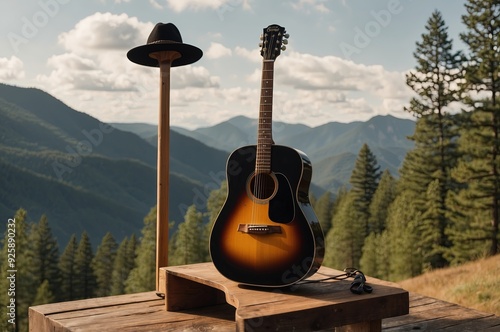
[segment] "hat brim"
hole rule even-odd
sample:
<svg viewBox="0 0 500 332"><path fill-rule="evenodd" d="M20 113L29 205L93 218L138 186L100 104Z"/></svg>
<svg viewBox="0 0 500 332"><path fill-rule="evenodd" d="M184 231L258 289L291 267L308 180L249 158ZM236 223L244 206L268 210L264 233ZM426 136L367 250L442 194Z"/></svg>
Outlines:
<svg viewBox="0 0 500 332"><path fill-rule="evenodd" d="M142 65L153 67L159 67L159 63L157 59L151 57L150 54L155 52L166 51L175 51L180 53L181 57L172 61L171 66L172 67L187 65L196 62L201 58L203 54L202 50L192 45L180 43L160 43L156 44L149 44L136 47L127 52L127 56L130 61Z"/></svg>

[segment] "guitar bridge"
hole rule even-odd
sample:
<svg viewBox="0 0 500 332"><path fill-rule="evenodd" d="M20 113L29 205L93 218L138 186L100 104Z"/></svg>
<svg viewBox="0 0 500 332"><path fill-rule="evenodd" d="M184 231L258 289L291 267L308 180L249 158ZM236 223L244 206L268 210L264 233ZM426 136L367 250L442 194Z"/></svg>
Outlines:
<svg viewBox="0 0 500 332"><path fill-rule="evenodd" d="M278 234L282 233L282 230L280 226L261 225L257 224L239 224L238 229L239 232L250 234L271 234L278 233Z"/></svg>

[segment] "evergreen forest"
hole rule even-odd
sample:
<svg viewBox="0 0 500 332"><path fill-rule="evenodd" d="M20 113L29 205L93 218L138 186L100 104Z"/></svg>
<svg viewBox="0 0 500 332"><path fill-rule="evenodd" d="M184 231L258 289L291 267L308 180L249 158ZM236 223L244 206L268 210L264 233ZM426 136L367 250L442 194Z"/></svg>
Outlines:
<svg viewBox="0 0 500 332"><path fill-rule="evenodd" d="M359 151L349 183L336 192L327 192L319 197L309 197L325 234L326 252L323 264L338 269L355 266L370 276L392 281L407 279L434 269L457 265L499 253L500 181L500 2L496 0L467 0L466 13L462 18L464 30L459 37L467 49L457 50L448 34L448 28L440 12L436 11L430 16L413 54L417 66L406 75L406 83L415 93L405 110L415 116L416 128L410 139L415 146L406 156L397 176L381 168L367 141ZM36 224L28 222L27 211L20 208L12 218L15 222L15 249L17 329L26 332L28 307L40 304L155 290L155 276L156 208L152 208L145 218L140 236L130 235L118 243L110 232L101 239L90 239L86 232L72 235L64 248L59 247L50 227L50 221L43 215ZM227 187L223 181L221 186L211 192L203 209L193 205L188 208L182 222L170 225L174 230L169 243L169 266L210 261L208 242L211 227L225 199ZM1 289L9 289L8 260L1 259L0 275ZM8 257L10 238L7 229L2 244L2 257ZM2 291L0 298L1 308L6 308L9 302L8 294ZM4 319L0 320L0 330L9 331L13 326Z"/></svg>

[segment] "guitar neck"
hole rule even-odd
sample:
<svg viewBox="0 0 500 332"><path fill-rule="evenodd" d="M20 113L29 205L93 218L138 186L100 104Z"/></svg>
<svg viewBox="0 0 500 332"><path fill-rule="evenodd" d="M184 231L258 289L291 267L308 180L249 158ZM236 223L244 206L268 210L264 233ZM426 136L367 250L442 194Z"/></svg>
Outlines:
<svg viewBox="0 0 500 332"><path fill-rule="evenodd" d="M262 73L261 90L260 104L258 128L257 143L256 170L255 168L256 173L271 173L271 147L273 143L272 134L272 116L273 94L274 60L264 60L263 63Z"/></svg>

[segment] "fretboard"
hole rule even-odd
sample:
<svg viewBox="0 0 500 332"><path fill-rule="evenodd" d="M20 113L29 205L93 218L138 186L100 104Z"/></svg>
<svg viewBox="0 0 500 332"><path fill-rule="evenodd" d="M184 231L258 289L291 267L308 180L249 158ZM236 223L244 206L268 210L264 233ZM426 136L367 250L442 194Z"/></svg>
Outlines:
<svg viewBox="0 0 500 332"><path fill-rule="evenodd" d="M257 141L256 173L271 173L271 147L273 143L272 134L272 115L273 93L273 82L274 60L264 60L263 62L260 104L259 117Z"/></svg>

